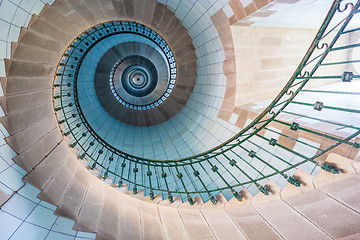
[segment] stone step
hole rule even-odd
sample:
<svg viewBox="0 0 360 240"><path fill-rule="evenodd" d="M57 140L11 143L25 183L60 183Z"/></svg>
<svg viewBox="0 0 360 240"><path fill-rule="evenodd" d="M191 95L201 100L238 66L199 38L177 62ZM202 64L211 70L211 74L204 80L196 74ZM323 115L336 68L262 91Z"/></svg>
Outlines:
<svg viewBox="0 0 360 240"><path fill-rule="evenodd" d="M56 54L53 53L55 52L44 50L41 48L32 45L21 43L16 43L12 42L11 47L12 45L12 51L11 58L14 59L18 59L23 61L27 61L43 63L57 64L62 53Z"/></svg>
<svg viewBox="0 0 360 240"><path fill-rule="evenodd" d="M103 4L105 3L105 5L107 1L102 1L92 0L90 1L83 1L83 2L86 6L92 13L96 18L98 23L106 22L109 21L114 20L111 16L107 16L107 15L104 10Z"/></svg>
<svg viewBox="0 0 360 240"><path fill-rule="evenodd" d="M113 6L113 7L115 11L115 13L116 19L123 20L129 20L126 17L125 13L124 2L123 0L113 0L111 1Z"/></svg>
<svg viewBox="0 0 360 240"><path fill-rule="evenodd" d="M42 190L50 180L55 173L69 156L70 152L66 143L63 140L59 145L54 148L51 152L47 154L45 158L38 163L36 163L32 170L24 177L25 182L26 181L38 189ZM34 147L35 149L35 144Z"/></svg>
<svg viewBox="0 0 360 240"><path fill-rule="evenodd" d="M56 64L39 63L29 62L19 60L11 59L5 59L5 65L6 75L8 79L14 77L37 77L46 78L44 77L52 78L54 74L54 71L56 67Z"/></svg>
<svg viewBox="0 0 360 240"><path fill-rule="evenodd" d="M32 170L46 157L59 145L62 140L62 135L59 130L59 129L54 128L49 134L45 136L37 142L31 147L25 151L13 158L14 162L16 163L22 168L26 171L29 172Z"/></svg>
<svg viewBox="0 0 360 240"><path fill-rule="evenodd" d="M74 225L73 229L78 231L93 232L97 231L100 218L100 214L104 205L105 191L106 187L105 184L95 177L92 177L87 191L83 202L80 209L78 216L76 217L76 221Z"/></svg>
<svg viewBox="0 0 360 240"><path fill-rule="evenodd" d="M182 204L181 200L179 198L175 198L175 199L174 203L170 204L169 200L165 200L161 202L157 205L158 207L158 211L160 216L165 238L166 239L178 240L189 239L187 233L177 208L180 204Z"/></svg>
<svg viewBox="0 0 360 240"><path fill-rule="evenodd" d="M6 141L9 145L16 153L21 154L21 153L29 148L42 138L50 133L53 129L58 128L56 119L54 115L42 119L42 120L31 126L11 136L5 138Z"/></svg>
<svg viewBox="0 0 360 240"><path fill-rule="evenodd" d="M46 89L50 90L52 88L53 84L53 78L49 77L8 77L10 78L6 78L2 79L2 85L4 93L5 94L7 98L9 98L14 95L21 94L30 93L40 91L40 92Z"/></svg>
<svg viewBox="0 0 360 240"><path fill-rule="evenodd" d="M113 4L112 0L96 0L97 2L101 7L101 9L104 13L107 18L108 21L117 20L121 20L121 18L118 18L116 13L116 9ZM94 13L96 13L95 11Z"/></svg>
<svg viewBox="0 0 360 240"><path fill-rule="evenodd" d="M202 201L200 196L198 196L194 198L194 205L191 206L188 202L186 202L182 204L178 207L178 211L180 216L182 220L187 234L190 240L191 239L216 239L216 238L205 219L200 211L200 207L203 205L203 201Z"/></svg>
<svg viewBox="0 0 360 240"><path fill-rule="evenodd" d="M12 95L6 97L2 104L2 106L7 115L11 115L25 110L29 108L38 107L36 106L42 105L46 103L52 105L51 101L52 97L52 93L51 89L44 89L46 90L41 90L39 91L20 94Z"/></svg>
<svg viewBox="0 0 360 240"><path fill-rule="evenodd" d="M41 200L45 201L58 207L62 199L67 190L68 186L73 182L75 174L79 168L80 163L73 154L69 154L61 166L59 166L55 173L48 182L37 197Z"/></svg>
<svg viewBox="0 0 360 240"><path fill-rule="evenodd" d="M360 217L359 213L352 210L318 190L311 191L308 191L285 199L283 200L287 203L305 218L332 238L336 239L358 233L360 224ZM346 224L338 224L340 223L348 223Z"/></svg>
<svg viewBox="0 0 360 240"><path fill-rule="evenodd" d="M46 103L32 107L26 108L25 110L12 113L0 118L0 120L3 124L7 131L12 135L17 133L29 127L45 118L49 116L53 116L54 115L53 111L53 107L52 103L48 101Z"/></svg>
<svg viewBox="0 0 360 240"><path fill-rule="evenodd" d="M58 207L55 212L55 214L66 218L72 219L76 219L79 213L81 206L82 205L92 177L93 177L91 173L84 167L80 166L76 172L65 192ZM74 160L77 161L79 160Z"/></svg>
<svg viewBox="0 0 360 240"><path fill-rule="evenodd" d="M98 23L96 18L92 12L90 11L86 5L83 0L76 1L66 0L60 0L62 1L57 1L52 4L52 7L80 29L83 31Z"/></svg>
<svg viewBox="0 0 360 240"><path fill-rule="evenodd" d="M152 17L150 22L149 22L152 28L157 31L160 30L161 32L161 27L160 25L162 17L164 13L164 12L168 10L165 5L162 4L158 2L156 2L155 5L155 9L154 9Z"/></svg>
<svg viewBox="0 0 360 240"><path fill-rule="evenodd" d="M51 6L62 15L71 22L75 26L81 31L79 32L85 31L89 26L89 25L84 18L81 17L78 12L74 10L72 5L69 1L65 0L60 0L62 1L55 1Z"/></svg>
<svg viewBox="0 0 360 240"><path fill-rule="evenodd" d="M217 239L232 239L235 235L237 239L247 239L243 234L238 227L224 210L225 204L227 201L224 196L220 193L216 198L218 202L215 206L210 200L201 206L200 210L203 216Z"/></svg>
<svg viewBox="0 0 360 240"><path fill-rule="evenodd" d="M44 8L42 10L39 14L39 17L57 27L61 29L67 33L72 36L76 36L80 34L82 32L82 28L72 22L65 17L53 7L48 4L45 4Z"/></svg>
<svg viewBox="0 0 360 240"><path fill-rule="evenodd" d="M256 202L252 201L252 208L267 222L271 225L274 230L285 239L331 239L331 237L324 232L315 225L305 217L298 212L286 203L280 200L280 195L278 191L276 191L270 202L259 198Z"/></svg>
<svg viewBox="0 0 360 240"><path fill-rule="evenodd" d="M140 239L142 238L141 231L142 233L139 211L139 200L135 199L132 197L125 194L121 194L120 207L120 212L119 233L118 239L124 239L124 237L128 239Z"/></svg>
<svg viewBox="0 0 360 240"><path fill-rule="evenodd" d="M146 25L151 25L151 21L154 13L156 4L157 2L154 0L145 0L144 2L143 0L143 4L142 13L140 14L142 17L141 22L145 24Z"/></svg>
<svg viewBox="0 0 360 240"><path fill-rule="evenodd" d="M29 29L22 27L19 39L19 42L37 47L48 51L61 54L65 49L68 46L63 43L56 40L49 39L46 35L39 33L31 29L32 28Z"/></svg>
<svg viewBox="0 0 360 240"><path fill-rule="evenodd" d="M260 215L251 207L253 196L245 189L240 192L243 200L240 202L234 198L229 201L225 205L225 210L229 215L232 220L239 228L245 236L249 239L269 239L273 240L282 239L282 238L272 226ZM255 229L254 226L258 226Z"/></svg>
<svg viewBox="0 0 360 240"><path fill-rule="evenodd" d="M141 201L139 201L139 211L140 213L142 237L145 239L165 239L165 237L162 229L162 225L157 207L157 205Z"/></svg>
<svg viewBox="0 0 360 240"><path fill-rule="evenodd" d="M107 239L117 239L122 234L120 231L120 224L119 226L120 221L119 217L120 215L121 193L112 187L106 186L104 202L103 203L102 211L100 215L100 220L97 229L97 233L101 236Z"/></svg>
<svg viewBox="0 0 360 240"><path fill-rule="evenodd" d="M49 39L60 42L67 45L69 43L73 40L74 36L62 29L54 24L57 24L54 22L53 24L50 22L46 20L39 17L35 17L37 18L30 24L29 22L28 28L39 33L48 37Z"/></svg>

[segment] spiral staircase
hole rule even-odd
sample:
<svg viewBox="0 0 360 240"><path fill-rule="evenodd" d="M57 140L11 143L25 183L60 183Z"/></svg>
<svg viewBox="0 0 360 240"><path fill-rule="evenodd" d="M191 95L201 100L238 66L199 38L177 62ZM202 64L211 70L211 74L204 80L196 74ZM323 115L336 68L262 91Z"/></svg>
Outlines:
<svg viewBox="0 0 360 240"><path fill-rule="evenodd" d="M360 30L351 26L352 18L357 16L360 2L334 1L326 18L304 58L289 81L271 103L259 111L247 110L241 120L246 123L239 133L219 145L190 157L161 160L137 156L110 145L87 119L100 106L81 104L82 94L76 95L81 86L81 64L86 63L86 56L82 56L83 52L91 56L91 49L86 50L85 43L93 41L92 48L106 36L121 36L121 27L128 35L131 27L142 30L148 28L162 37L175 57L177 74L175 88L160 105L143 111L131 109L120 102L110 99L112 93L102 95L105 90L98 90L105 99L101 103L113 117L120 121L137 126L151 126L165 122L184 109L196 85L198 54L188 31L170 8L154 0L94 0L88 1L56 0L52 5L46 4L38 15L34 14L27 27L21 28L19 40L11 44L11 58L5 59L6 77L1 79L4 95L0 100L5 116L0 119L10 136L5 140L18 155L12 160L27 172L23 179L40 190L38 198L58 207L53 214L75 220L74 230L96 233L96 239L360 239L360 190L359 119L358 76L356 53L359 46L357 39L344 45L341 39ZM150 51L138 43L130 47L125 44L106 53L99 68L108 75L120 57L116 54L132 47L136 53ZM225 30L240 19L227 19L223 13L219 18L215 13L214 23L224 44L231 34ZM256 0L233 16L249 14L267 5L270 1ZM224 63L224 73L230 79L232 70ZM340 22L332 22L338 14L344 14ZM299 117L312 120L313 125L300 121ZM308 147L310 152L301 152L299 145ZM344 54L333 55L340 51L348 51ZM141 64L145 66L144 60L138 60ZM255 116L248 122L249 115Z"/></svg>

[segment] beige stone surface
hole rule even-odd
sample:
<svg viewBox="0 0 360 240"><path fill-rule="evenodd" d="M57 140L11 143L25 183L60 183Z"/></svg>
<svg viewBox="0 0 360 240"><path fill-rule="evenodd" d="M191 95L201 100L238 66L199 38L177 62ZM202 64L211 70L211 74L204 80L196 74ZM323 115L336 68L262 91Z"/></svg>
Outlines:
<svg viewBox="0 0 360 240"><path fill-rule="evenodd" d="M15 162L26 171L28 172L30 171L38 165L45 157L49 155L52 150L54 150L54 148L58 146L62 140L62 136L59 130L55 128L47 135L37 142L30 148L13 158L14 162Z"/></svg>
<svg viewBox="0 0 360 240"><path fill-rule="evenodd" d="M24 129L36 123L49 116L53 116L54 115L53 111L53 107L51 103L47 102L47 103L36 106L32 108L30 107L25 110L13 113L1 118L1 121L4 125L9 133L14 134L15 134Z"/></svg>
<svg viewBox="0 0 360 240"><path fill-rule="evenodd" d="M188 236L191 239L216 239L216 238L205 219L199 208L201 207L203 203L199 195L198 197L194 198L195 205L191 206L188 202L186 202L179 206L178 210L181 218L182 220Z"/></svg>
<svg viewBox="0 0 360 240"><path fill-rule="evenodd" d="M139 211L140 213L142 237L145 239L165 239L159 214L157 207L157 205L145 203L146 202L139 201Z"/></svg>
<svg viewBox="0 0 360 240"><path fill-rule="evenodd" d="M3 204L8 200L10 196L5 193L4 192L0 190L0 206L2 206L2 204Z"/></svg>
<svg viewBox="0 0 360 240"><path fill-rule="evenodd" d="M120 207L120 215L119 217L120 221L119 225L120 229L119 239L139 239L143 238L142 231L142 225L139 210L139 200L133 198L124 194L121 194Z"/></svg>
<svg viewBox="0 0 360 240"><path fill-rule="evenodd" d="M26 62L21 61L12 59L12 60L5 59L6 74L8 78L15 77L48 77L52 78L54 74L55 68L55 64L38 63Z"/></svg>
<svg viewBox="0 0 360 240"><path fill-rule="evenodd" d="M46 106L51 106L52 104L50 100L52 99L52 93L50 89L45 89L47 90L41 90L34 92L29 92L21 94L11 95L6 97L5 106L7 115L11 116L13 112L14 113L21 114L21 110L23 111L22 112L37 106L46 104Z"/></svg>
<svg viewBox="0 0 360 240"><path fill-rule="evenodd" d="M42 190L38 197L40 199L57 206L59 205L63 197L66 193L68 187L74 179L75 174L80 166L80 162L76 160L76 157L70 154L69 154L63 164L59 166L55 173L48 182Z"/></svg>
<svg viewBox="0 0 360 240"><path fill-rule="evenodd" d="M163 227L165 239L174 240L182 240L189 239L188 234L187 236L186 230L183 223L178 210L176 207L170 206L171 207L161 206L159 203L158 208L159 214L161 219L161 223Z"/></svg>
<svg viewBox="0 0 360 240"><path fill-rule="evenodd" d="M77 217L76 216L76 221L74 227L75 230L91 232L97 231L100 219L103 212L102 207L104 206L106 185L97 178L93 176L90 183L85 197L79 213Z"/></svg>
<svg viewBox="0 0 360 240"><path fill-rule="evenodd" d="M232 25L231 30L233 35L235 52L237 77L236 82L236 96L235 105L241 105L267 99L274 97L289 79L306 52L316 32L311 30L277 29L272 28L250 27ZM299 35L302 36L301 41L297 40ZM252 94L256 91L256 95Z"/></svg>
<svg viewBox="0 0 360 240"><path fill-rule="evenodd" d="M273 202L254 205L254 209L268 222L272 224L271 225L280 235L286 239L332 239L327 235L323 231L319 229L307 219L297 212L284 202L280 201L275 201Z"/></svg>
<svg viewBox="0 0 360 240"><path fill-rule="evenodd" d="M201 207L201 212L207 223L211 229L213 233L217 239L233 239L234 235L238 239L247 239L240 230L224 209L225 204L226 200L220 193L217 197L218 203L215 205L213 205L210 200Z"/></svg>
<svg viewBox="0 0 360 240"><path fill-rule="evenodd" d="M9 145L13 148L13 150L19 154L26 150L54 129L57 128L57 124L55 118L55 116L49 116L47 117L42 119L42 120L15 134L5 138L5 139Z"/></svg>
<svg viewBox="0 0 360 240"><path fill-rule="evenodd" d="M120 213L120 203L121 205L120 198L121 200L120 192L110 187L106 186L104 202L103 203L102 210L99 223L98 225L97 232L101 235L110 239L117 239L120 234L121 234L119 226L119 221L120 221L119 217Z"/></svg>
<svg viewBox="0 0 360 240"><path fill-rule="evenodd" d="M66 190L57 209L56 208L55 214L64 217L71 219L75 219L78 214L84 199L84 197L88 189L88 186L93 175L84 167L80 166L72 179L70 184ZM76 161L78 160L73 159Z"/></svg>
<svg viewBox="0 0 360 240"><path fill-rule="evenodd" d="M268 222L251 207L251 199L247 198L243 195L243 199L242 203L235 199L231 199L226 205L225 210L230 217L242 232L247 239L283 239L276 231ZM252 197L248 192L248 196L252 198Z"/></svg>
<svg viewBox="0 0 360 240"><path fill-rule="evenodd" d="M41 91L46 89L50 89L52 86L52 78L42 77L34 77L34 78L24 76L26 77L11 77L6 79L6 88L3 88L7 98L8 98L13 95L30 93L31 92Z"/></svg>
<svg viewBox="0 0 360 240"><path fill-rule="evenodd" d="M66 143L63 142L60 144L43 159L36 167L36 168L29 172L24 178L27 182L39 189L43 189L48 182L64 161L68 158L69 154L68 148L66 144Z"/></svg>
<svg viewBox="0 0 360 240"><path fill-rule="evenodd" d="M20 59L24 61L38 62L43 63L53 63L58 61L60 56L56 54L52 51L45 50L39 47L34 46L32 45L21 43L13 43L11 48L16 48L13 53L12 56L13 59Z"/></svg>
<svg viewBox="0 0 360 240"><path fill-rule="evenodd" d="M298 211L306 218L308 219L321 229L331 236L333 238L337 238L344 237L358 233L360 225L360 217L359 213L352 210L321 192L314 190L288 198L283 199ZM345 224L338 224L340 223L347 223Z"/></svg>

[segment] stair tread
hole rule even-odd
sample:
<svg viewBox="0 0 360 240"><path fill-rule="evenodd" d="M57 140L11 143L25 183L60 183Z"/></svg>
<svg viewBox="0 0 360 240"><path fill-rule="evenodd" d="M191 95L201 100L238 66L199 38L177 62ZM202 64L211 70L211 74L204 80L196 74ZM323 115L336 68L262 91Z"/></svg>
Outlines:
<svg viewBox="0 0 360 240"><path fill-rule="evenodd" d="M57 214L67 218L74 219L76 218L79 212L88 188L90 181L93 176L84 168L80 166L76 172L74 176L66 190L55 212Z"/></svg>
<svg viewBox="0 0 360 240"><path fill-rule="evenodd" d="M75 222L74 229L81 231L95 232L97 230L98 224L100 220L100 215L102 208L105 196L105 184L99 180L95 176L91 180L88 190L86 194L79 213L77 217Z"/></svg>
<svg viewBox="0 0 360 240"><path fill-rule="evenodd" d="M13 160L21 167L26 171L29 172L40 162L60 143L62 139L62 135L60 133L58 129L53 129L50 133L36 143L31 147L19 155L16 156Z"/></svg>
<svg viewBox="0 0 360 240"><path fill-rule="evenodd" d="M31 184L32 185L39 189L43 189L51 178L62 164L68 156L70 152L69 153L68 148L65 142L61 142L58 146L45 157L38 165L25 176L25 180Z"/></svg>
<svg viewBox="0 0 360 240"><path fill-rule="evenodd" d="M59 166L57 170L48 183L47 183L38 196L38 198L51 204L58 206L68 187L73 179L76 172L80 165L76 158L70 153L61 166Z"/></svg>

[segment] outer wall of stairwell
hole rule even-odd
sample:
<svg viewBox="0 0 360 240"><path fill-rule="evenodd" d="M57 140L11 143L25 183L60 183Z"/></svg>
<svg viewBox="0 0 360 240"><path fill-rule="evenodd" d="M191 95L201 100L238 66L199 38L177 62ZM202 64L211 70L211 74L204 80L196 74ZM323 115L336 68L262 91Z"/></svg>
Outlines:
<svg viewBox="0 0 360 240"><path fill-rule="evenodd" d="M236 62L234 44L231 30L231 26L252 13L268 4L274 0L255 0L244 8L239 0L230 0L229 4L234 14L233 16L227 16L223 9L220 10L211 17L211 19L217 30L224 48L226 58L223 64L223 70L225 75L227 79L226 86L226 90L223 102L220 110L217 116L228 122L232 114L235 106L236 82Z"/></svg>
<svg viewBox="0 0 360 240"><path fill-rule="evenodd" d="M6 61L7 70L6 89L6 100L3 104L8 116L2 120L11 135L6 139L8 143L19 155L14 159L27 173L25 179L42 191L39 198L57 206L55 214L76 220L75 229L97 233L97 239L260 239L264 236L273 239L327 239L358 236L360 219L359 190L359 163L331 153L326 160L334 164L345 172L337 178L322 171L314 178L298 170L296 176L306 187L298 189L290 185L281 191L272 181L266 185L271 194L266 198L260 193L253 198L245 189L241 193L245 200L241 204L234 199L228 202L219 194L219 203L214 207L210 201L204 204L197 197L195 207L177 200L171 205L166 201L151 202L147 199L137 199L128 192L120 192L107 185L85 170L85 163L76 159L76 152L68 148L66 139L60 134L54 114L45 107L38 111L36 108L51 101L51 83L56 63L52 58L53 52L42 51L40 56L33 56L32 50L23 46L22 40L36 35L41 48L45 48L49 41L54 41L65 47L74 35L65 33L63 29L77 33L94 24L93 17L96 15L98 21L109 16L130 18L135 14L133 6L124 1L103 1L104 8L92 8L104 11L101 15L93 14L85 1L72 2L76 11L70 11L71 7L69 1L59 1L52 7L46 6L40 15L32 18L28 29L23 30L18 44L14 45L12 59ZM28 95L26 87L31 88L30 79L43 79L44 90L32 89ZM61 22L61 27L46 21L49 13L56 14L57 23ZM124 13L114 12L110 4L123 4ZM19 94L13 86L23 79L24 83L20 85L25 92ZM47 36L42 31L47 28L51 30L51 36ZM34 61L26 62L29 53ZM100 6L101 0L90 3ZM254 230L254 223L261 227ZM57 51L59 58L63 51ZM40 102L31 101L38 98ZM143 11L147 13L150 8ZM72 21L80 24L75 25Z"/></svg>

